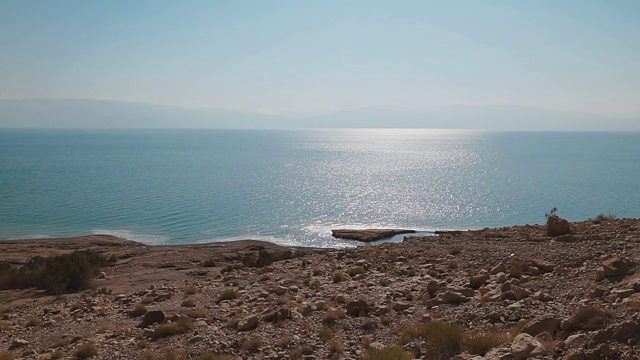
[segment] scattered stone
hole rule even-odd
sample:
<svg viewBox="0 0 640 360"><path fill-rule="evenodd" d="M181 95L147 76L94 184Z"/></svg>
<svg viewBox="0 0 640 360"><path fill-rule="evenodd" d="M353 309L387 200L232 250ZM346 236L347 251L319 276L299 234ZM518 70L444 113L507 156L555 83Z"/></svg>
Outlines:
<svg viewBox="0 0 640 360"><path fill-rule="evenodd" d="M546 352L545 347L541 342L537 340L532 336L526 333L521 333L515 337L511 345L512 355L513 353L514 360L524 360L530 357L543 356Z"/></svg>
<svg viewBox="0 0 640 360"><path fill-rule="evenodd" d="M625 259L621 259L617 257L614 257L603 262L602 267L604 270L604 276L608 278L609 277L614 277L623 276L627 274L629 270L630 265L629 261Z"/></svg>
<svg viewBox="0 0 640 360"><path fill-rule="evenodd" d="M29 345L29 341L23 339L19 339L19 338L13 340L10 347L9 346L9 350L11 350L23 347Z"/></svg>
<svg viewBox="0 0 640 360"><path fill-rule="evenodd" d="M525 333L530 335L535 336L543 332L547 332L552 335L556 333L560 326L561 321L552 314L546 314L541 316L534 319L530 322L522 329L521 333Z"/></svg>
<svg viewBox="0 0 640 360"><path fill-rule="evenodd" d="M247 331L252 330L256 328L259 322L259 318L257 316L253 315L251 316L246 317L239 322L237 328L238 331Z"/></svg>
<svg viewBox="0 0 640 360"><path fill-rule="evenodd" d="M154 311L149 311L145 314L143 319L142 321L138 326L138 327L143 328L156 324L161 323L165 320L166 317L163 311L159 310L152 310Z"/></svg>

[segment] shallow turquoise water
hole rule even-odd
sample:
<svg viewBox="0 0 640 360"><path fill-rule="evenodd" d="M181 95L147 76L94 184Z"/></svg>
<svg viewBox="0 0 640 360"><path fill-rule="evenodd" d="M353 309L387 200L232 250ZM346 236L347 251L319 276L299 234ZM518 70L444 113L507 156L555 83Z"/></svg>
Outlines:
<svg viewBox="0 0 640 360"><path fill-rule="evenodd" d="M5 130L0 130L0 239L108 233L148 243L188 243L251 238L305 246L348 246L354 243L330 238L330 228L402 227L423 230L479 228L545 222L544 213L557 206L561 216L578 221L603 213L626 217L640 217L640 133L527 133L444 130L361 130L247 131L197 130Z"/></svg>

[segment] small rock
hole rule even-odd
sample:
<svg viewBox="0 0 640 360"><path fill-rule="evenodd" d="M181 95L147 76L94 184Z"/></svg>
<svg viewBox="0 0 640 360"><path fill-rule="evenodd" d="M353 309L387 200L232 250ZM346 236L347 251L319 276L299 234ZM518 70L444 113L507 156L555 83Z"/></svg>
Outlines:
<svg viewBox="0 0 640 360"><path fill-rule="evenodd" d="M602 265L604 272L605 277L612 277L623 276L627 274L629 270L630 265L629 261L625 259L621 259L617 257L613 257L613 258L606 260Z"/></svg>
<svg viewBox="0 0 640 360"><path fill-rule="evenodd" d="M259 322L259 318L257 316L253 315L254 316L250 316L243 319L238 323L238 328L237 326L238 331L245 331L252 330L256 328Z"/></svg>
<svg viewBox="0 0 640 360"><path fill-rule="evenodd" d="M530 322L523 328L521 332L528 334L532 336L535 336L543 332L547 332L553 335L557 331L560 326L561 321L551 314L546 314L534 319Z"/></svg>
<svg viewBox="0 0 640 360"><path fill-rule="evenodd" d="M346 306L346 312L351 316L357 317L359 316L361 312L368 313L372 311L372 307L364 300L358 300L356 301L352 301L347 303Z"/></svg>
<svg viewBox="0 0 640 360"><path fill-rule="evenodd" d="M10 348L9 346L9 350L11 350L15 349L29 345L29 343L27 340L21 339L14 339L12 342Z"/></svg>
<svg viewBox="0 0 640 360"><path fill-rule="evenodd" d="M470 278L469 286L474 289L477 289L484 285L490 278L490 275L487 273L481 273Z"/></svg>
<svg viewBox="0 0 640 360"><path fill-rule="evenodd" d="M457 303L461 303L469 301L469 298L466 297L457 292L449 291L448 291L440 295L441 300L445 303L455 304Z"/></svg>
<svg viewBox="0 0 640 360"><path fill-rule="evenodd" d="M514 360L523 360L528 358L537 356L541 355L545 353L545 349L541 342L537 340L532 336L526 333L522 333L517 335L511 345L512 355L513 353Z"/></svg>
<svg viewBox="0 0 640 360"><path fill-rule="evenodd" d="M490 272L492 275L496 275L499 273L506 273L506 267L504 263L500 262L500 263L491 269Z"/></svg>
<svg viewBox="0 0 640 360"><path fill-rule="evenodd" d="M159 310L152 310L154 311L149 311L145 314L143 319L142 321L138 326L138 327L143 328L154 324L163 322L164 321L166 317L163 311Z"/></svg>
<svg viewBox="0 0 640 360"><path fill-rule="evenodd" d="M535 259L531 261L531 266L536 267L542 271L545 272L552 272L556 266L556 264L539 259Z"/></svg>

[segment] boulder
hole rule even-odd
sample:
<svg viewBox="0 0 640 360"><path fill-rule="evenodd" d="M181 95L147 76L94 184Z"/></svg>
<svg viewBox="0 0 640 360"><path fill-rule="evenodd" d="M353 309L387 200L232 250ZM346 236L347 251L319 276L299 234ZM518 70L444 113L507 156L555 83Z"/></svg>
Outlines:
<svg viewBox="0 0 640 360"><path fill-rule="evenodd" d="M546 332L553 335L559 329L561 321L551 314L546 314L536 318L530 322L522 329L521 333L525 333L530 335L535 336L541 333Z"/></svg>
<svg viewBox="0 0 640 360"><path fill-rule="evenodd" d="M487 273L481 273L470 278L469 285L471 288L476 289L480 288L482 286L490 279L490 275Z"/></svg>
<svg viewBox="0 0 640 360"><path fill-rule="evenodd" d="M612 277L623 276L627 274L629 270L630 264L628 260L616 257L607 260L603 262L602 267L604 271L604 277Z"/></svg>
<svg viewBox="0 0 640 360"><path fill-rule="evenodd" d="M469 301L469 298L468 298L457 292L451 291L446 291L445 293L441 294L440 299L445 303L455 304Z"/></svg>
<svg viewBox="0 0 640 360"><path fill-rule="evenodd" d="M543 355L546 351L544 346L541 342L537 340L532 336L526 333L521 333L514 339L511 345L512 355L513 353L514 360L524 360L530 357L534 357Z"/></svg>
<svg viewBox="0 0 640 360"><path fill-rule="evenodd" d="M531 261L531 266L537 267L539 269L544 272L552 272L556 266L557 265L550 262L539 259L535 259Z"/></svg>
<svg viewBox="0 0 640 360"><path fill-rule="evenodd" d="M484 357L485 360L510 360L514 359L511 349L511 345L507 343L492 349L487 352Z"/></svg>
<svg viewBox="0 0 640 360"><path fill-rule="evenodd" d="M571 230L570 225L568 221L556 215L552 215L547 217L546 230L547 236L551 237L555 237L563 235L570 234Z"/></svg>
<svg viewBox="0 0 640 360"><path fill-rule="evenodd" d="M149 311L145 314L143 319L142 321L138 326L138 327L143 328L154 324L161 323L165 320L166 317L163 311L159 310L152 310L154 311Z"/></svg>
<svg viewBox="0 0 640 360"><path fill-rule="evenodd" d="M505 263L500 262L500 263L491 269L490 272L493 275L495 275L499 273L506 273L506 266L503 264Z"/></svg>
<svg viewBox="0 0 640 360"><path fill-rule="evenodd" d="M243 319L238 323L238 328L237 326L238 331L245 331L252 330L256 328L259 322L259 320L257 316L253 315L247 317Z"/></svg>

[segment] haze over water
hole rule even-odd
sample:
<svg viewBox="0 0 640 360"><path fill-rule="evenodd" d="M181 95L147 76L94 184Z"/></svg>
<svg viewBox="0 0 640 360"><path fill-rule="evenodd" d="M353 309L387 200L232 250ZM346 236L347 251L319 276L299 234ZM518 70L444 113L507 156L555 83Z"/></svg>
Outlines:
<svg viewBox="0 0 640 360"><path fill-rule="evenodd" d="M603 213L626 217L640 217L640 133L522 132L493 132L450 130L355 130L256 131L186 130L0 130L0 239L81 235L95 233L112 234L151 244L176 244L252 238L290 245L315 246L351 246L355 243L330 238L331 228L401 227L422 230L479 228L545 222L544 213L557 206L560 215L571 220L583 220Z"/></svg>

